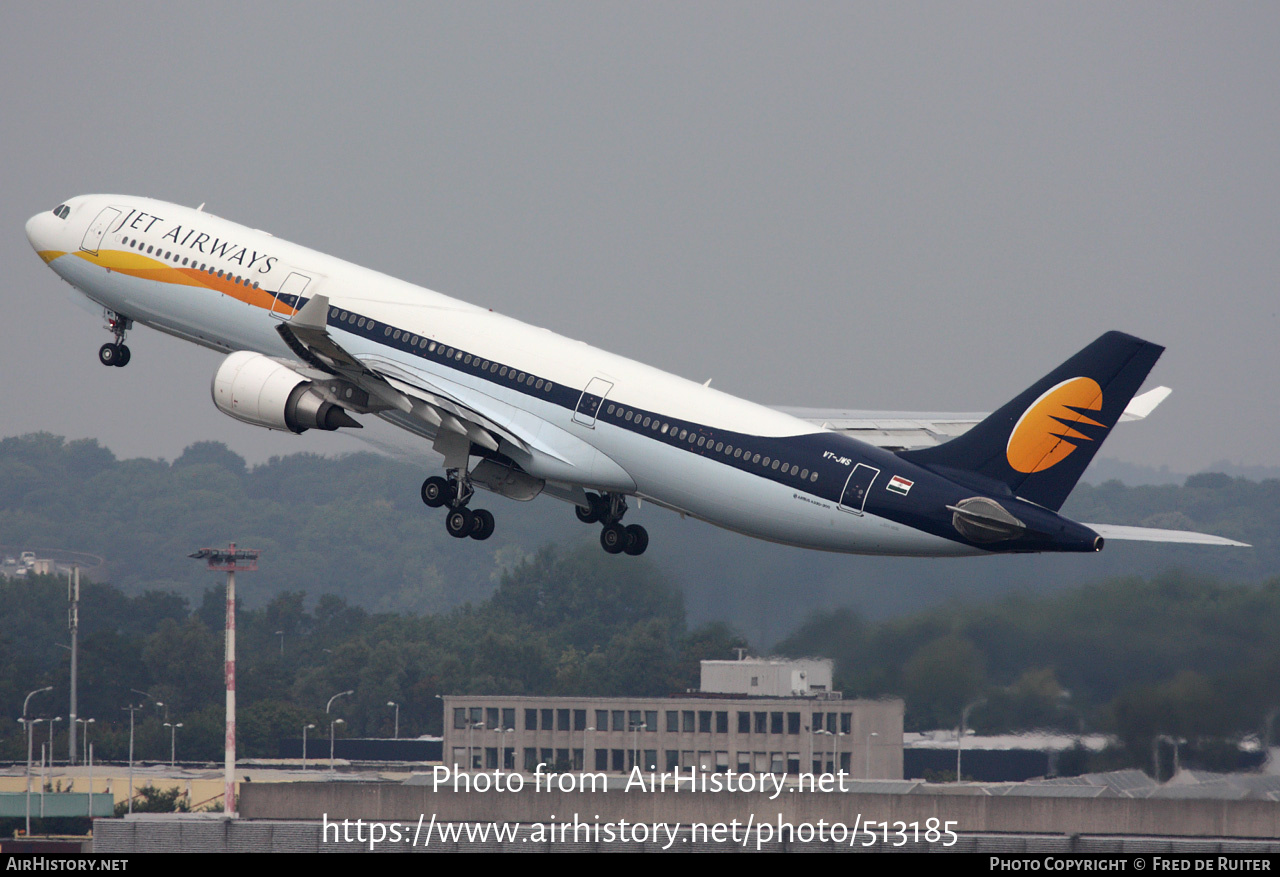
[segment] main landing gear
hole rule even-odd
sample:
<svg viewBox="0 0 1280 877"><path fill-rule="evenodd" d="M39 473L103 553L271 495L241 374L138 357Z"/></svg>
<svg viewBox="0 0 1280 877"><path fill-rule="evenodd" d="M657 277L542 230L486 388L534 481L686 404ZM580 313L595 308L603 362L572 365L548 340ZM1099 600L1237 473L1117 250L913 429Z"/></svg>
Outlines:
<svg viewBox="0 0 1280 877"><path fill-rule="evenodd" d="M642 555L647 548L649 539L646 529L639 525L623 526L620 521L627 509L625 498L622 494L587 494L590 507L575 506L575 512L579 520L587 524L599 522L604 524L600 538L601 546L607 553L614 554L624 553L634 556Z"/></svg>
<svg viewBox="0 0 1280 877"><path fill-rule="evenodd" d="M100 362L105 366L124 367L130 361L131 355L130 349L124 344L125 335L127 330L132 327L132 320L109 311L107 311L107 325L115 337L115 342L102 345L99 351Z"/></svg>
<svg viewBox="0 0 1280 877"><path fill-rule="evenodd" d="M421 486L421 497L425 505L433 508L448 506L449 511L446 517L446 531L455 538L472 538L478 541L488 539L495 531L495 520L493 514L484 509L470 510L467 506L475 493L465 472L455 469L447 471L448 478L433 476L426 479Z"/></svg>

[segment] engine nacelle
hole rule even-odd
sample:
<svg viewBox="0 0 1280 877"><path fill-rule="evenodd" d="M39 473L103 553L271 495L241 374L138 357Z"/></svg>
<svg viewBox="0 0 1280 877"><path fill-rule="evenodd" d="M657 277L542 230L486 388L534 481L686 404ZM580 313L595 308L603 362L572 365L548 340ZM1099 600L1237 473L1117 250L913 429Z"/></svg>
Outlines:
<svg viewBox="0 0 1280 877"><path fill-rule="evenodd" d="M229 355L214 375L211 390L214 403L224 413L240 421L269 429L284 430L299 434L309 429L335 430L342 427L360 428L360 424L350 417L344 409L327 401L308 379L275 360L252 351L239 351Z"/></svg>

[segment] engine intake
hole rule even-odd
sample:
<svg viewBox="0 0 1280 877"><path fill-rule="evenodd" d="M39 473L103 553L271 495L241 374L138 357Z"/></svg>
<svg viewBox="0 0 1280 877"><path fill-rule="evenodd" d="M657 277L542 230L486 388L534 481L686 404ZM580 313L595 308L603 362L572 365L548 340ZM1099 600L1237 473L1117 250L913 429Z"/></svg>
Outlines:
<svg viewBox="0 0 1280 877"><path fill-rule="evenodd" d="M299 434L309 429L332 431L343 427L362 428L343 408L326 400L311 381L284 365L263 355L249 351L239 351L229 355L214 374L211 390L214 403L224 413L240 421L265 428L288 431Z"/></svg>

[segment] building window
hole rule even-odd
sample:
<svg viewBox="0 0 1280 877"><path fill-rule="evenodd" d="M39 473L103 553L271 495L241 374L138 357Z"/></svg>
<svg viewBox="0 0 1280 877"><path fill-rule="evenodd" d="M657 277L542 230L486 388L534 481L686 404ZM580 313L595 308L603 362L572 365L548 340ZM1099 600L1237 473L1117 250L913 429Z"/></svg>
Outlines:
<svg viewBox="0 0 1280 877"><path fill-rule="evenodd" d="M608 763L608 749L598 748L594 750L594 769L597 771L607 771L609 766Z"/></svg>
<svg viewBox="0 0 1280 877"><path fill-rule="evenodd" d="M607 710L595 710L596 720L596 731L608 732L609 728L609 714Z"/></svg>
<svg viewBox="0 0 1280 877"><path fill-rule="evenodd" d="M486 728L493 730L499 728L499 709L494 707L489 707L486 711Z"/></svg>
<svg viewBox="0 0 1280 877"><path fill-rule="evenodd" d="M639 730L643 723L641 710L630 710L628 713L628 730Z"/></svg>
<svg viewBox="0 0 1280 877"><path fill-rule="evenodd" d="M675 770L679 765L679 750L665 750L665 770L669 772Z"/></svg>
<svg viewBox="0 0 1280 877"><path fill-rule="evenodd" d="M611 754L612 771L617 772L623 772L625 769L625 750L619 749L612 749Z"/></svg>
<svg viewBox="0 0 1280 877"><path fill-rule="evenodd" d="M750 734L750 713L745 711L739 711L737 714L738 734Z"/></svg>
<svg viewBox="0 0 1280 877"><path fill-rule="evenodd" d="M851 713L845 712L840 714L841 726L841 733L847 734L851 734Z"/></svg>
<svg viewBox="0 0 1280 877"><path fill-rule="evenodd" d="M798 735L800 732L801 721L799 712L787 712L787 734Z"/></svg>
<svg viewBox="0 0 1280 877"><path fill-rule="evenodd" d="M698 718L698 729L700 733L711 734L711 711L699 711Z"/></svg>
<svg viewBox="0 0 1280 877"><path fill-rule="evenodd" d="M585 731L587 726L586 719L587 711L584 709L576 709L573 714L574 726L574 731Z"/></svg>
<svg viewBox="0 0 1280 877"><path fill-rule="evenodd" d="M570 710L566 708L556 709L557 717L556 730L561 731L570 731Z"/></svg>
<svg viewBox="0 0 1280 877"><path fill-rule="evenodd" d="M728 711L717 711L715 716L716 724L716 733L724 734L728 733Z"/></svg>
<svg viewBox="0 0 1280 877"><path fill-rule="evenodd" d="M537 709L525 709L524 729L529 730L536 731L538 728L537 713Z"/></svg>
<svg viewBox="0 0 1280 877"><path fill-rule="evenodd" d="M780 711L770 712L770 734L783 734L783 713Z"/></svg>
<svg viewBox="0 0 1280 877"><path fill-rule="evenodd" d="M515 708L502 708L502 730L515 730Z"/></svg>
<svg viewBox="0 0 1280 877"><path fill-rule="evenodd" d="M554 729L554 710L547 708L543 708L540 712L541 726L542 730L546 731L550 731Z"/></svg>
<svg viewBox="0 0 1280 877"><path fill-rule="evenodd" d="M651 732L656 733L658 730L658 712L655 710L645 712L645 728L646 732Z"/></svg>
<svg viewBox="0 0 1280 877"><path fill-rule="evenodd" d="M767 717L767 713L763 712L754 712L754 733L759 734L764 734L768 732Z"/></svg>
<svg viewBox="0 0 1280 877"><path fill-rule="evenodd" d="M666 729L668 733L679 733L679 712L674 710L668 710L666 713Z"/></svg>
<svg viewBox="0 0 1280 877"><path fill-rule="evenodd" d="M535 748L528 747L523 750L524 769L528 772L532 772L536 770L537 764L537 752Z"/></svg>
<svg viewBox="0 0 1280 877"><path fill-rule="evenodd" d="M694 711L691 710L687 710L682 712L683 726L683 731L686 733L691 733L695 732L695 726Z"/></svg>
<svg viewBox="0 0 1280 877"><path fill-rule="evenodd" d="M626 723L624 710L613 710L611 714L611 731L622 731L626 730Z"/></svg>
<svg viewBox="0 0 1280 877"><path fill-rule="evenodd" d="M453 729L464 729L467 727L466 718L466 708L454 708L454 716Z"/></svg>

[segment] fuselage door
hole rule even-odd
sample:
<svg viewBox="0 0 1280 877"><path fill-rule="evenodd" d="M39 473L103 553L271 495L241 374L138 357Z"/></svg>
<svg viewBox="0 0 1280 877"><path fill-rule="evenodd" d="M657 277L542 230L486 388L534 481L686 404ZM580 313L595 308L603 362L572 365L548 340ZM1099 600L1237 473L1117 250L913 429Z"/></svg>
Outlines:
<svg viewBox="0 0 1280 877"><path fill-rule="evenodd" d="M109 207L102 210L89 226L79 248L94 255L98 255L102 239L111 225L120 216L121 210Z"/></svg>
<svg viewBox="0 0 1280 877"><path fill-rule="evenodd" d="M589 427L594 428L597 416L607 394L612 389L613 383L598 377L591 379L581 396L573 416L573 420Z"/></svg>
<svg viewBox="0 0 1280 877"><path fill-rule="evenodd" d="M880 470L865 464L858 464L850 474L843 491L839 506L843 510L858 514L862 514L867 495Z"/></svg>
<svg viewBox="0 0 1280 877"><path fill-rule="evenodd" d="M305 301L304 292L312 281L310 276L297 272L290 272L276 294L271 310L272 315L281 319L288 319Z"/></svg>

